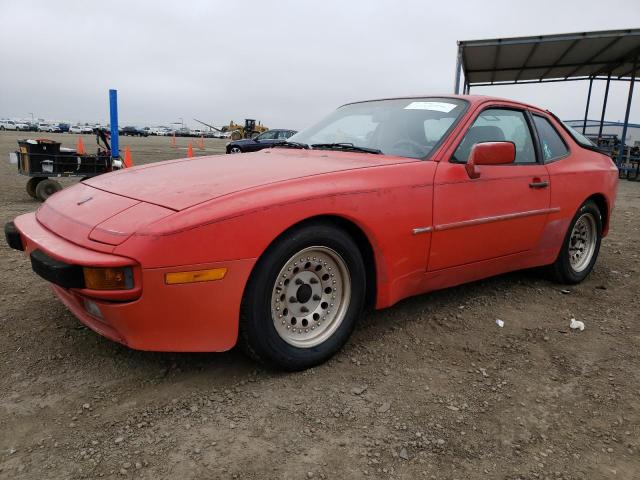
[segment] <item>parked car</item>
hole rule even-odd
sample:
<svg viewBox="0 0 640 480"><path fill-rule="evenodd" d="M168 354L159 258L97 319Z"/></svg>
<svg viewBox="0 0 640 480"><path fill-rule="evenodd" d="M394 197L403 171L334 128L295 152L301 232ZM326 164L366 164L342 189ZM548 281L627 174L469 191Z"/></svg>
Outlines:
<svg viewBox="0 0 640 480"><path fill-rule="evenodd" d="M70 125L71 124L65 123L60 123L59 122L58 127L61 133L66 133L69 131Z"/></svg>
<svg viewBox="0 0 640 480"><path fill-rule="evenodd" d="M16 122L9 120L0 120L0 130L17 130L17 127Z"/></svg>
<svg viewBox="0 0 640 480"><path fill-rule="evenodd" d="M81 133L84 134L92 134L94 131L94 127L92 126L86 125L81 127Z"/></svg>
<svg viewBox="0 0 640 480"><path fill-rule="evenodd" d="M286 140L297 132L293 130L281 129L271 129L251 139L244 139L233 141L227 144L226 149L226 154L232 154L250 152L256 151L271 147L274 143Z"/></svg>
<svg viewBox="0 0 640 480"><path fill-rule="evenodd" d="M595 264L603 236L608 233L618 180L617 166L582 135L570 129L548 111L518 102L481 96L386 99L346 104L323 120L273 148L237 157L203 157L157 163L91 178L53 195L34 213L23 214L4 227L9 246L26 252L36 273L51 283L57 296L85 324L98 333L134 349L169 351L225 351L238 343L255 358L289 371L307 368L331 358L347 340L366 304L385 309L407 297L523 268L547 266L556 281L573 285L585 279Z"/></svg>
<svg viewBox="0 0 640 480"><path fill-rule="evenodd" d="M151 135L162 136L166 136L170 134L170 130L168 127L164 127L160 126L161 127L153 127L149 130Z"/></svg>
<svg viewBox="0 0 640 480"><path fill-rule="evenodd" d="M57 124L43 123L39 123L37 128L39 132L60 133L61 131L58 125Z"/></svg>
<svg viewBox="0 0 640 480"><path fill-rule="evenodd" d="M83 127L82 127L78 125L71 125L69 128L68 133L73 134L79 134L83 133L82 130Z"/></svg>
<svg viewBox="0 0 640 480"><path fill-rule="evenodd" d="M179 137L188 137L192 136L191 131L189 128L185 127L181 127L171 132L174 134Z"/></svg>
<svg viewBox="0 0 640 480"><path fill-rule="evenodd" d="M146 130L133 126L124 126L121 131L121 135L126 136L135 136L146 137L148 136L148 132Z"/></svg>
<svg viewBox="0 0 640 480"><path fill-rule="evenodd" d="M19 131L30 131L31 127L31 125L27 122L21 122L17 121L19 122L15 122L16 128Z"/></svg>

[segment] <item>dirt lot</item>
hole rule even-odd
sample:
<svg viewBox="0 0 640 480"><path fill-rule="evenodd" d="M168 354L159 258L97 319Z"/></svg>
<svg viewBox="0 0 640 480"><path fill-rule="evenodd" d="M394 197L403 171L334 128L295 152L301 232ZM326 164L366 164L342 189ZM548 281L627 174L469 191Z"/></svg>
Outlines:
<svg viewBox="0 0 640 480"><path fill-rule="evenodd" d="M622 180L610 237L604 240L599 261L588 281L567 291L535 272L519 272L403 301L392 308L367 315L344 350L330 363L303 373L286 374L265 370L236 351L220 354L162 354L131 351L84 328L54 298L44 282L31 272L28 260L3 244L0 250L0 478L174 478L301 479L305 478L560 479L640 478L640 184ZM24 192L25 181L6 160L20 134L0 133L0 220L4 222L39 205ZM180 148L172 149L168 138L122 139L131 147L135 163L185 156L186 139L178 140ZM207 140L208 153L222 153L225 141ZM584 321L586 329L578 334L568 328L571 317ZM74 146L75 135L53 135ZM91 152L93 139L85 135L85 144ZM496 326L496 319L505 320L504 329Z"/></svg>

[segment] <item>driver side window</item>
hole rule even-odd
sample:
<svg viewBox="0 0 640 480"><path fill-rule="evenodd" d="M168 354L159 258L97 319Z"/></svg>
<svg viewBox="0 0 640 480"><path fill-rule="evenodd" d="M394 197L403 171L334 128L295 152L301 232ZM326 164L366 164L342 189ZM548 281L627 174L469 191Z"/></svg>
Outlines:
<svg viewBox="0 0 640 480"><path fill-rule="evenodd" d="M271 140L276 138L277 132L275 131L267 131L256 137L259 140Z"/></svg>
<svg viewBox="0 0 640 480"><path fill-rule="evenodd" d="M475 144L485 142L508 141L514 143L516 151L515 164L536 164L536 155L529 126L526 120L524 112L515 110L496 108L491 108L484 111L478 116L465 135L455 152L452 159L458 163L467 163L471 150Z"/></svg>

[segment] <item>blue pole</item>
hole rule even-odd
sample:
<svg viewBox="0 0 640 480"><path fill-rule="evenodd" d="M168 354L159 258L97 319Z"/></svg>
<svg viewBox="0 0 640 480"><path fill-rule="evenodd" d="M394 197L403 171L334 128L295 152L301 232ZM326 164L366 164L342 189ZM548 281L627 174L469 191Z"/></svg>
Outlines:
<svg viewBox="0 0 640 480"><path fill-rule="evenodd" d="M637 64L638 59L636 58L633 64L633 69L631 73L630 85L629 86L628 98L622 134L620 141L619 152L617 159L618 166L622 165L625 147L627 130L629 121L630 111L632 100L635 81L636 72Z"/></svg>
<svg viewBox="0 0 640 480"><path fill-rule="evenodd" d="M118 122L117 99L117 90L113 89L109 89L110 113L111 142L111 150L113 158L119 158L119 136Z"/></svg>

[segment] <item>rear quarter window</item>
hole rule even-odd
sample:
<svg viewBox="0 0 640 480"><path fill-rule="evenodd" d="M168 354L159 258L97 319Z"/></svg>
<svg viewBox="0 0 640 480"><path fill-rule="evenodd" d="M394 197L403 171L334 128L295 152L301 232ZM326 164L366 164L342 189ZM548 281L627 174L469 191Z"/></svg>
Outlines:
<svg viewBox="0 0 640 480"><path fill-rule="evenodd" d="M534 122L540 142L543 159L545 163L561 158L567 155L569 152L568 148L561 136L550 122L545 118L537 115L533 115Z"/></svg>

